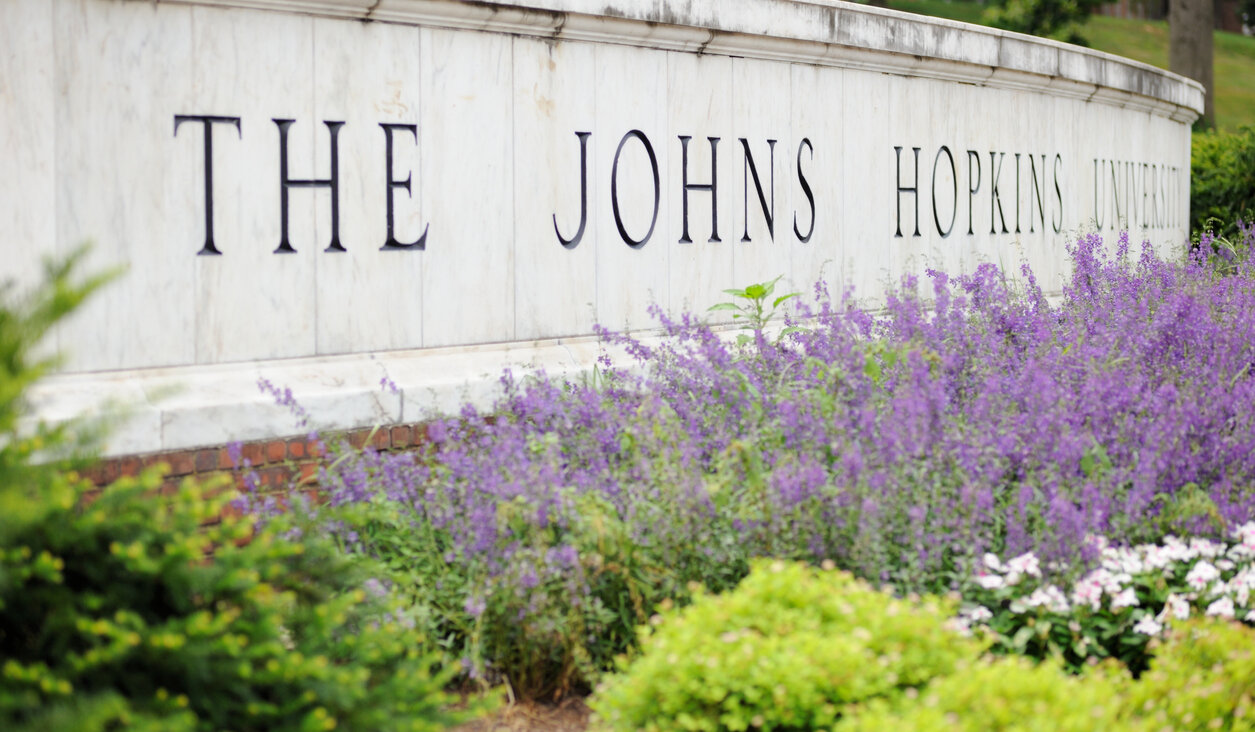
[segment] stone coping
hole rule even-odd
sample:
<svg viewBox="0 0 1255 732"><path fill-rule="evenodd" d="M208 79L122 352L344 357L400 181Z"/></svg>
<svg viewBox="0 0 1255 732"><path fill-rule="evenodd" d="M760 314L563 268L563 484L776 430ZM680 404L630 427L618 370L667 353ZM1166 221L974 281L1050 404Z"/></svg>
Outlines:
<svg viewBox="0 0 1255 732"><path fill-rule="evenodd" d="M61 374L42 379L28 392L32 411L24 426L30 429L37 419L53 424L102 413L112 425L103 453L106 458L266 440L279 436L424 422L440 415L455 414L466 404L489 410L501 393L501 376L507 367L517 379L542 371L547 377L576 379L593 372L598 356L606 351L595 338L526 342L207 365ZM259 387L262 378L291 395L308 416L307 423ZM629 362L620 349L608 349L621 364Z"/></svg>
<svg viewBox="0 0 1255 732"><path fill-rule="evenodd" d="M246 8L513 34L564 40L607 42L689 52L708 53L842 67L1041 92L1138 109L1188 123L1203 113L1204 93L1201 84L1153 66L1066 43L948 20L833 0L527 0L511 3L476 0L131 0L139 2Z"/></svg>

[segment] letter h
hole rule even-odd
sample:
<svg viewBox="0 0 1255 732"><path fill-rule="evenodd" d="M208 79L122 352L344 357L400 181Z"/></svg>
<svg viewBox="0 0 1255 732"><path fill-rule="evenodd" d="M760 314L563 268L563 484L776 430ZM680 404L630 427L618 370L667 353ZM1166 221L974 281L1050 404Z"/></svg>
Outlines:
<svg viewBox="0 0 1255 732"><path fill-rule="evenodd" d="M341 121L323 121L330 133L330 177L326 179L293 179L289 178L288 159L288 130L295 120L289 119L273 119L279 130L280 146L280 189L281 241L274 253L296 253L289 240L289 189L293 187L309 188L326 187L331 191L331 240L325 251L345 252L339 237L339 195L338 136L340 129L345 123Z"/></svg>

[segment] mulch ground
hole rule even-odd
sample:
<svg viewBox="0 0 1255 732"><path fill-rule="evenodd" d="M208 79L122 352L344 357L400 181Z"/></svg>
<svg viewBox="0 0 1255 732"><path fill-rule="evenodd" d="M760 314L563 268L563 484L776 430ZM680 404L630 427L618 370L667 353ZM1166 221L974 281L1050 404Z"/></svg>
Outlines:
<svg viewBox="0 0 1255 732"><path fill-rule="evenodd" d="M590 712L583 699L575 697L567 699L557 704L520 703L506 706L485 719L455 727L451 732L584 732L588 729Z"/></svg>

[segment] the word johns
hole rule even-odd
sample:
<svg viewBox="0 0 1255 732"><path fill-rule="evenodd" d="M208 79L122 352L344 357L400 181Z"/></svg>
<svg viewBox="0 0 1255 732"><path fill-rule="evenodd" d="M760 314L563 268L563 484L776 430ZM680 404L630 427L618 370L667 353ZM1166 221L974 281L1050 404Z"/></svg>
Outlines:
<svg viewBox="0 0 1255 732"><path fill-rule="evenodd" d="M280 241L274 252L279 254L296 252L289 238L289 193L292 188L325 188L329 190L331 201L331 238L325 252L347 252L340 239L339 212L340 171L339 162L339 134L345 123L341 121L323 121L329 133L330 157L330 172L326 179L300 179L291 177L288 160L288 133L295 121L291 119L272 119L278 130L279 160L278 179L280 191ZM408 133L417 145L418 132L415 124L379 123L384 136L386 240L379 249L387 251L421 250L425 248L428 226L418 238L409 242L399 241L395 234L394 192L400 188L412 196L412 175L407 174L404 179L396 179L394 171L394 138L397 132ZM204 161L204 193L205 241L198 255L221 255L214 236L214 190L213 145L215 124L232 126L239 137L243 136L240 117L205 115L174 115L174 132L176 136L183 123L198 123L202 125Z"/></svg>
<svg viewBox="0 0 1255 732"><path fill-rule="evenodd" d="M624 134L617 145L610 171L610 204L619 236L629 247L640 249L653 237L659 213L662 192L658 160L653 144L642 130L633 129ZM625 154L643 155L647 158L652 177L653 203L649 222L644 234L637 239L629 233L621 210L619 190L619 164ZM741 242L749 242L750 184L752 180L757 201L770 236L774 242L776 209L775 153L776 139L766 139L768 175L761 176L747 138L739 138L742 163L742 209L744 225ZM678 243L691 243L689 213L690 195L710 194L711 221L709 242L721 242L718 226L718 204L720 196L718 188L719 137L706 137L710 152L709 182L695 182L698 171L691 171L689 163L691 136L678 135L681 155L681 188L682 231ZM571 236L564 236L555 214L553 219L556 238L566 248L578 247L586 231L589 207L588 178L588 142L592 132L576 131L580 149L580 187L579 222ZM807 200L809 213L801 219L807 222L803 233L797 210L793 212L793 233L801 243L809 242L815 230L816 210L814 193L803 169L803 160L813 161L815 148L809 138L803 138L797 148L795 169L798 183ZM767 180L766 192L762 183L765 176ZM638 148L640 152L624 152ZM644 228L642 221L635 228Z"/></svg>

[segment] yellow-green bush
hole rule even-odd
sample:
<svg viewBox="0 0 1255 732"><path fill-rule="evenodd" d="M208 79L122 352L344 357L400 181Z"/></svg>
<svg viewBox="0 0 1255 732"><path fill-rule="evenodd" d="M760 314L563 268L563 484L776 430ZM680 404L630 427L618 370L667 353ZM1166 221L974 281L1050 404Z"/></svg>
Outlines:
<svg viewBox="0 0 1255 732"><path fill-rule="evenodd" d="M1125 703L1129 712L1147 720L1153 729L1192 730L1255 730L1255 629L1234 622L1192 621L1176 628L1164 645L1159 648L1149 670L1136 682L1129 685Z"/></svg>
<svg viewBox="0 0 1255 732"><path fill-rule="evenodd" d="M1134 729L1121 721L1120 684L1106 675L1092 674L1082 677L1070 675L1054 662L1038 663L1023 657L1005 657L991 662L986 660L931 684L916 696L889 701L879 700L855 711L838 725L839 732L879 732L883 730L910 730L917 732L1089 732Z"/></svg>
<svg viewBox="0 0 1255 732"><path fill-rule="evenodd" d="M899 600L841 572L818 570L794 563L760 561L754 564L750 574L732 593L700 597L690 606L661 622L642 641L642 653L599 689L591 705L604 724L615 730L805 730L830 728L851 704L896 696L950 673L980 652L981 645L944 627L954 608L935 597L917 601Z"/></svg>

